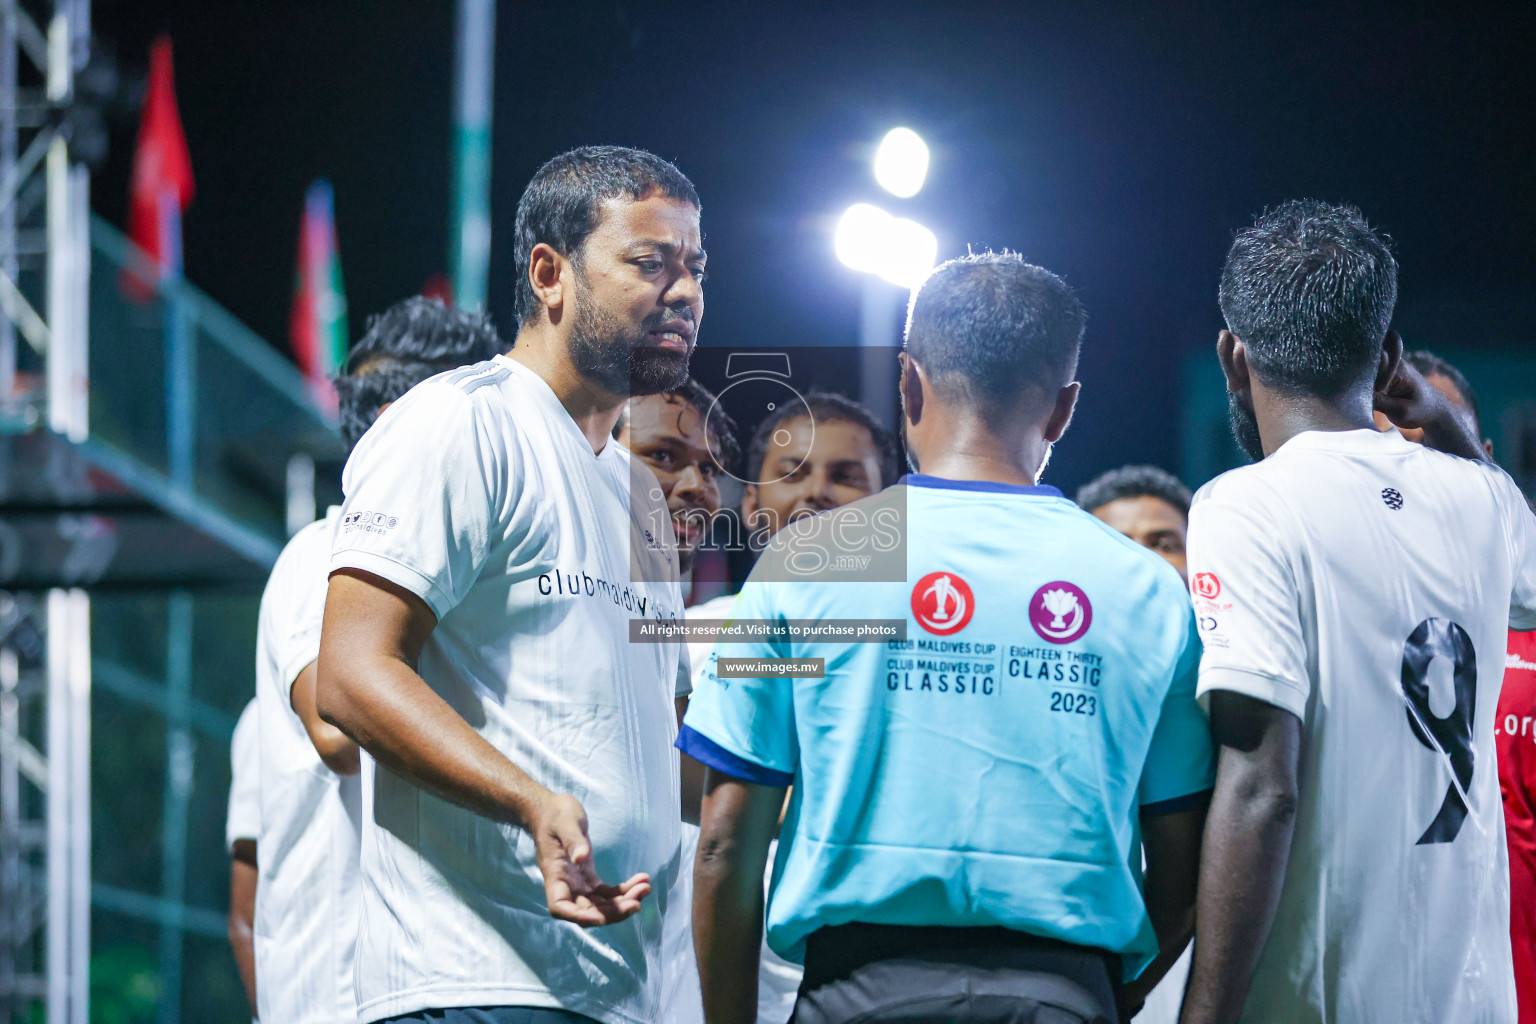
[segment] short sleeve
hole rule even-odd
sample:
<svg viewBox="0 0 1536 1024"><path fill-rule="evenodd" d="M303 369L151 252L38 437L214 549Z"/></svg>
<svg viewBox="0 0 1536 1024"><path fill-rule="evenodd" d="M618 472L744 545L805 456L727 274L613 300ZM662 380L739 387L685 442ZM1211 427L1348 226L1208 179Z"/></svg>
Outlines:
<svg viewBox="0 0 1536 1024"><path fill-rule="evenodd" d="M1536 514L1528 504L1512 479L1506 474L1500 472L1505 511L1508 523L1513 574L1510 614L1510 628L1523 632L1536 630Z"/></svg>
<svg viewBox="0 0 1536 1024"><path fill-rule="evenodd" d="M718 678L717 671L698 679L676 744L683 753L724 774L763 785L786 787L792 783L798 760L794 712L794 681L789 679L753 678ZM785 616L774 606L777 584L748 579L731 619L782 620ZM787 643L771 639L720 643L710 659L710 669L717 668L718 657L739 658L779 658L787 656Z"/></svg>
<svg viewBox="0 0 1536 1024"><path fill-rule="evenodd" d="M463 600L478 577L490 547L493 526L514 468L497 454L478 417L472 397L449 383L431 381L418 386L389 408L364 435L347 462L344 474L345 500L333 544L330 569L357 568L387 579L419 596L439 619Z"/></svg>
<svg viewBox="0 0 1536 1024"><path fill-rule="evenodd" d="M1215 766L1214 749L1207 716L1195 698L1201 653L1201 646L1192 612L1186 610L1184 621L1186 637L1170 686L1162 705L1140 781L1138 796L1141 813L1148 815L1177 812L1188 808L1213 787Z"/></svg>
<svg viewBox="0 0 1536 1024"><path fill-rule="evenodd" d="M256 841L259 837L261 823L260 790L260 735L257 701L253 698L246 706L239 718L231 739L231 784L226 822L226 850L231 850L236 840L247 839Z"/></svg>
<svg viewBox="0 0 1536 1024"><path fill-rule="evenodd" d="M274 571L264 603L270 598L273 617L267 642L278 669L285 697L289 697L294 682L300 673L318 658L328 581L326 568L330 555L333 520L323 520L308 527L291 541Z"/></svg>
<svg viewBox="0 0 1536 1024"><path fill-rule="evenodd" d="M1196 617L1203 645L1197 692L1202 696L1214 689L1238 692L1282 708L1304 719L1311 689L1297 583L1283 529L1268 516L1228 499L1197 500L1190 514L1188 564Z"/></svg>
<svg viewBox="0 0 1536 1024"><path fill-rule="evenodd" d="M675 699L688 698L693 691L693 672L690 659L689 645L685 644L680 644L675 683Z"/></svg>

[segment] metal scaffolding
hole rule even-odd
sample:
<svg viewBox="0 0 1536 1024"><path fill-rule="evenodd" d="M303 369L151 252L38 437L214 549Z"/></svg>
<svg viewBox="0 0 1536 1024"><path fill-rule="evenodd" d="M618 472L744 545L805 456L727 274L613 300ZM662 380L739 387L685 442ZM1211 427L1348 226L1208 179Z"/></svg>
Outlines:
<svg viewBox="0 0 1536 1024"><path fill-rule="evenodd" d="M90 893L90 603L82 589L53 589L43 593L0 593L0 1020L27 1020L40 1001L51 1024L87 1021ZM41 20L17 0L0 0L0 430L18 434L42 425L74 443L88 438L86 350L90 246L87 171L71 163L68 119L76 75L89 57L89 0L57 0ZM17 556L0 529L0 561Z"/></svg>

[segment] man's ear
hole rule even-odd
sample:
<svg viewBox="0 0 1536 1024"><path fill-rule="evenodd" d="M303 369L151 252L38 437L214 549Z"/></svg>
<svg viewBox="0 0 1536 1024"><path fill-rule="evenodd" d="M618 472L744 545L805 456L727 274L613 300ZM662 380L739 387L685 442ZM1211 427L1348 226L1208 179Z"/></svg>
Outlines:
<svg viewBox="0 0 1536 1024"><path fill-rule="evenodd" d="M1043 431L1043 439L1049 443L1054 444L1064 435L1071 421L1080 392L1080 382L1073 381L1059 390L1054 403L1052 411Z"/></svg>
<svg viewBox="0 0 1536 1024"><path fill-rule="evenodd" d="M1228 392L1242 394L1251 388L1250 372L1244 343L1229 330L1224 329L1219 333L1216 347L1218 358L1226 380Z"/></svg>
<svg viewBox="0 0 1536 1024"><path fill-rule="evenodd" d="M1389 330L1383 340L1377 375L1374 384L1374 391L1384 390L1396 375L1402 359L1404 347L1400 335L1394 330Z"/></svg>
<svg viewBox="0 0 1536 1024"><path fill-rule="evenodd" d="M901 370L900 381L900 391L904 416L908 423L915 425L921 420L924 407L923 384L925 374L907 352L903 351L898 356Z"/></svg>
<svg viewBox="0 0 1536 1024"><path fill-rule="evenodd" d="M558 311L563 307L566 295L564 271L568 263L565 257L547 243L537 243L530 252L528 272L529 281L535 296L549 311L552 320L558 320Z"/></svg>

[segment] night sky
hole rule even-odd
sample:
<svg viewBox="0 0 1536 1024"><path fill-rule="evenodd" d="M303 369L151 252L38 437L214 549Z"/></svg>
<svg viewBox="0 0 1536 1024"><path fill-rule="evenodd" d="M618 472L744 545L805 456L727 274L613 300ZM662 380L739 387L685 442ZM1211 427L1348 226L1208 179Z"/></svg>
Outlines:
<svg viewBox="0 0 1536 1024"><path fill-rule="evenodd" d="M573 144L638 144L675 160L700 189L711 265L704 344L847 344L855 339L859 281L833 258L830 226L848 202L871 199L932 226L946 258L973 246L1012 247L1076 285L1089 311L1080 413L1052 468L1051 480L1068 487L1125 460L1175 461L1180 358L1215 341L1217 274L1230 236L1265 205L1298 195L1354 202L1394 237L1402 267L1400 325L1418 309L1458 305L1460 337L1407 337L1413 346L1528 348L1536 232L1534 5L1426 12L1405 5L1119 4L677 4L564 0L501 5L496 66L491 314L511 333L510 228L521 189L541 161ZM94 19L102 44L125 66L143 66L150 38L167 30L175 41L179 98L198 185L185 225L187 277L283 348L302 194L311 177L326 175L335 183L340 251L355 338L365 319L446 268L453 3L284 0L96 0ZM934 149L928 185L913 201L884 197L867 170L872 143L896 123L914 127ZM93 181L95 210L124 224L133 123L117 128L109 161Z"/></svg>

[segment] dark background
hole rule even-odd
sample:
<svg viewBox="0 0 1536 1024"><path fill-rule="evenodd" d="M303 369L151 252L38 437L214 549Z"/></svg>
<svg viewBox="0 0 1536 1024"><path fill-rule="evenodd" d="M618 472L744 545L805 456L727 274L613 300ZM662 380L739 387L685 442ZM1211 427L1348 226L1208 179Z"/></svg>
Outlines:
<svg viewBox="0 0 1536 1024"><path fill-rule="evenodd" d="M1299 195L1354 202L1395 238L1402 269L1400 309L1457 309L1415 346L1527 350L1536 214L1532 104L1536 5L1483 6L1041 3L707 4L543 1L500 5L496 67L491 314L511 334L510 231L520 188L544 159L577 143L638 144L675 160L700 188L711 265L705 345L846 345L856 340L859 280L832 256L831 223L850 201L871 200L930 225L946 258L973 246L1009 247L1061 273L1078 288L1090 312L1079 417L1050 470L1065 488L1125 460L1175 461L1182 358L1214 342L1216 277L1230 235L1265 205ZM339 243L354 338L365 319L446 268L453 4L445 1L97 0L93 19L103 43L126 66L143 65L152 36L167 30L175 42L179 98L198 185L185 225L187 277L284 349L300 208L307 181L323 174L335 183ZM885 196L867 171L872 143L896 123L915 127L934 151L928 185L913 201ZM110 159L93 184L96 210L123 225L134 124L116 127Z"/></svg>

